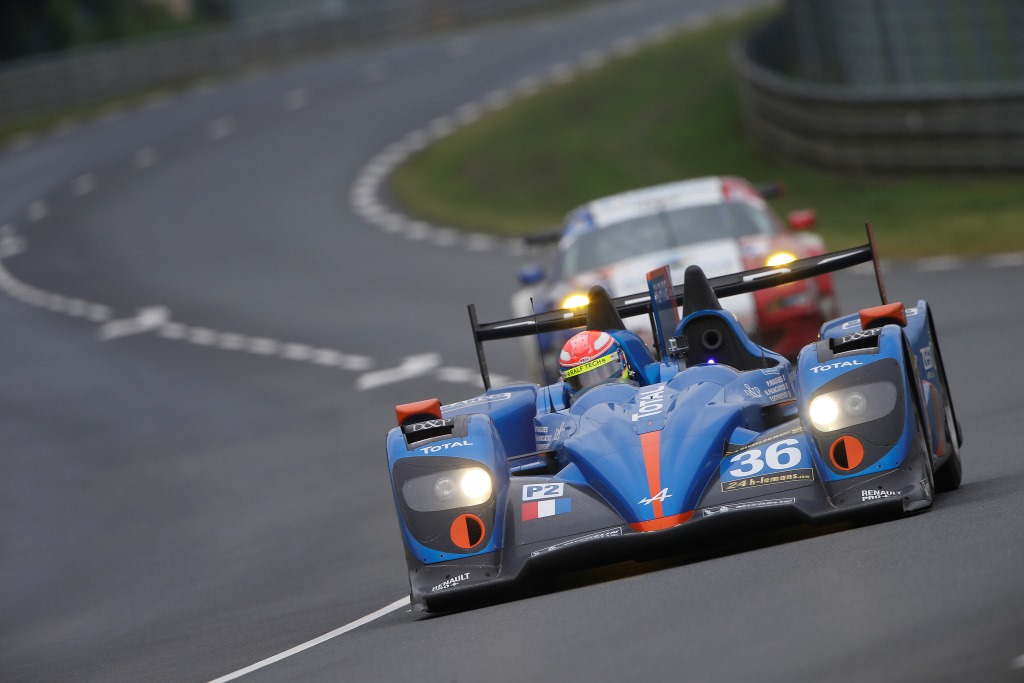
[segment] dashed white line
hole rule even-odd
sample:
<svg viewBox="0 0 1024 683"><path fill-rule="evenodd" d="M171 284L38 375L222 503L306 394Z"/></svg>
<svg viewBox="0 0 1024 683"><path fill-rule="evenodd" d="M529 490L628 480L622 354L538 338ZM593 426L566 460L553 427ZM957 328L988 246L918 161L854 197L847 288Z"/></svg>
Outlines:
<svg viewBox="0 0 1024 683"><path fill-rule="evenodd" d="M365 64L361 70L361 76L364 82L372 84L382 81L387 77L387 67L385 63L381 61L376 61Z"/></svg>
<svg viewBox="0 0 1024 683"><path fill-rule="evenodd" d="M447 57L456 59L467 56L473 52L475 48L474 39L467 37L460 37L452 40L445 44L444 48L444 52Z"/></svg>
<svg viewBox="0 0 1024 683"><path fill-rule="evenodd" d="M436 352L406 357L398 367L379 370L361 375L356 381L356 388L362 391L427 375L440 366L441 358Z"/></svg>
<svg viewBox="0 0 1024 683"><path fill-rule="evenodd" d="M246 350L257 355L276 355L280 347L280 342L274 339L262 338L251 338L248 342Z"/></svg>
<svg viewBox="0 0 1024 683"><path fill-rule="evenodd" d="M96 175L92 173L86 173L76 177L72 182L71 186L71 190L74 196L78 197L82 197L96 190L98 183Z"/></svg>
<svg viewBox="0 0 1024 683"><path fill-rule="evenodd" d="M286 111L292 112L297 111L305 107L309 104L311 98L309 89L304 87L301 87L290 90L285 96L284 101L284 107Z"/></svg>
<svg viewBox="0 0 1024 683"><path fill-rule="evenodd" d="M12 152L20 152L28 150L36 143L36 139L35 135L29 132L23 132L15 135L9 140L8 149Z"/></svg>
<svg viewBox="0 0 1024 683"><path fill-rule="evenodd" d="M1024 669L1024 654L1022 654L1010 661L1010 669L1013 670L1020 669Z"/></svg>
<svg viewBox="0 0 1024 683"><path fill-rule="evenodd" d="M0 229L0 259L7 258L22 253L25 248L25 240L18 235L14 227L9 224L4 224Z"/></svg>
<svg viewBox="0 0 1024 683"><path fill-rule="evenodd" d="M81 126L79 121L72 119L65 119L58 123L56 128L53 133L55 138L62 138L70 136L79 130Z"/></svg>
<svg viewBox="0 0 1024 683"><path fill-rule="evenodd" d="M235 124L234 119L228 116L224 116L216 119L209 123L206 128L206 137L213 141L221 140L231 135L235 130Z"/></svg>
<svg viewBox="0 0 1024 683"><path fill-rule="evenodd" d="M1014 267L1024 265L1024 252L1015 252L991 256L987 258L985 262L988 267L995 268Z"/></svg>
<svg viewBox="0 0 1024 683"><path fill-rule="evenodd" d="M211 329L194 327L189 329L185 340L190 343L202 346L212 346L216 344L218 340L218 334Z"/></svg>
<svg viewBox="0 0 1024 683"><path fill-rule="evenodd" d="M226 683L311 648L344 634L397 610L410 605L410 596L406 596L374 612L330 632L278 654L255 663L247 667L210 681L209 683Z"/></svg>
<svg viewBox="0 0 1024 683"><path fill-rule="evenodd" d="M133 158L133 165L136 169L141 170L151 167L158 161L158 152L156 148L152 146L147 146L136 151Z"/></svg>
<svg viewBox="0 0 1024 683"><path fill-rule="evenodd" d="M30 222L37 222L43 220L48 215L49 211L48 205L42 200L33 200L28 206L26 210L26 216Z"/></svg>
<svg viewBox="0 0 1024 683"><path fill-rule="evenodd" d="M108 125L121 120L125 115L125 111L118 106L114 106L103 111L97 120L98 123L104 125Z"/></svg>
<svg viewBox="0 0 1024 683"><path fill-rule="evenodd" d="M963 261L961 258L953 256L940 256L922 259L917 262L917 269L922 272L934 272L952 270L962 267Z"/></svg>

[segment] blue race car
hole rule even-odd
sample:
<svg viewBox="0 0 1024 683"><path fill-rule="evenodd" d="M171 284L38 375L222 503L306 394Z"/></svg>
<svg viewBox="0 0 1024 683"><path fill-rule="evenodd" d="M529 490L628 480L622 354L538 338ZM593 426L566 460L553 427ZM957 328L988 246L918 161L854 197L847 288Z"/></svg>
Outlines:
<svg viewBox="0 0 1024 683"><path fill-rule="evenodd" d="M928 304L886 303L880 275L878 282L883 304L823 324L819 340L802 348L796 363L753 342L718 298L808 278L875 259L872 241L863 246L709 280L697 265L686 269L683 286L672 287L667 268L648 274L649 292L613 299L598 285L591 290L587 309L562 310L492 323L479 323L472 305L470 316L486 392L447 406L434 399L397 406L398 425L387 436L388 465L408 564L413 605L431 611L457 608L470 599L515 584L532 572L552 573L702 546L735 530L902 515L930 508L936 492L957 489L961 477L960 446L962 441ZM482 342L577 327L603 331L617 340L633 373L571 395L565 382L490 387ZM623 324L623 317L649 314L658 346L656 354ZM680 321L675 297L683 301Z"/></svg>

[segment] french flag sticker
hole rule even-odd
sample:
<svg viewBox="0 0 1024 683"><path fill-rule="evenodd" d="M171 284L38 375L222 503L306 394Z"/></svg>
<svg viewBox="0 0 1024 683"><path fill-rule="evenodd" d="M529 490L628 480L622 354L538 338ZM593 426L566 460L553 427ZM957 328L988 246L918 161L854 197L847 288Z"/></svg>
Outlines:
<svg viewBox="0 0 1024 683"><path fill-rule="evenodd" d="M551 499L524 503L522 506L522 521L526 521L571 512L571 498L565 497L563 498Z"/></svg>

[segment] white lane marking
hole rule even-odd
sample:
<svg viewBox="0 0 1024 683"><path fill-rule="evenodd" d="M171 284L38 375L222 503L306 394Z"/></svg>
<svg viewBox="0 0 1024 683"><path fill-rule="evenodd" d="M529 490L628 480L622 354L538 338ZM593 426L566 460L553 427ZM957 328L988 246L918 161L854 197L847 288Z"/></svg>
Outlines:
<svg viewBox="0 0 1024 683"><path fill-rule="evenodd" d="M580 55L578 62L581 68L589 70L597 69L604 65L609 61L609 57L606 51L599 49L593 49L585 52Z"/></svg>
<svg viewBox="0 0 1024 683"><path fill-rule="evenodd" d="M230 116L225 116L214 120L207 125L205 133L208 139L214 141L220 140L229 136L235 131L235 122Z"/></svg>
<svg viewBox="0 0 1024 683"><path fill-rule="evenodd" d="M426 375L430 373L440 366L441 360L440 354L434 353L427 353L406 357L400 365L394 368L384 369L364 374L357 379L356 388L361 391Z"/></svg>
<svg viewBox="0 0 1024 683"><path fill-rule="evenodd" d="M1024 265L1024 252L1017 252L995 255L987 258L985 264L991 268L1014 267Z"/></svg>
<svg viewBox="0 0 1024 683"><path fill-rule="evenodd" d="M9 224L5 224L0 229L0 259L17 255L21 253L25 250L25 240L19 236L13 226Z"/></svg>
<svg viewBox="0 0 1024 683"><path fill-rule="evenodd" d="M197 85L187 93L191 96L202 97L214 93L220 89L220 85L213 81L207 81Z"/></svg>
<svg viewBox="0 0 1024 683"><path fill-rule="evenodd" d="M77 197L82 197L96 190L98 183L97 176L92 173L84 173L73 180L71 186L72 193Z"/></svg>
<svg viewBox="0 0 1024 683"><path fill-rule="evenodd" d="M547 77L550 82L558 84L562 84L567 83L575 77L577 69L575 65L567 62L561 62L552 66L548 71Z"/></svg>
<svg viewBox="0 0 1024 683"><path fill-rule="evenodd" d="M285 95L284 102L284 107L286 111L292 112L300 110L309 104L311 98L309 89L304 87L300 87L291 90Z"/></svg>
<svg viewBox="0 0 1024 683"><path fill-rule="evenodd" d="M387 76L387 65L382 61L374 61L364 65L361 70L361 76L365 83L376 83L384 80Z"/></svg>
<svg viewBox="0 0 1024 683"><path fill-rule="evenodd" d="M1011 670L1016 669L1024 669L1024 654L1022 654L1010 661L1010 666Z"/></svg>
<svg viewBox="0 0 1024 683"><path fill-rule="evenodd" d="M27 208L26 213L28 220L32 222L37 222L43 219L48 215L49 211L47 204L41 200L35 200L30 203Z"/></svg>
<svg viewBox="0 0 1024 683"><path fill-rule="evenodd" d="M640 42L635 36L627 36L617 40L612 44L611 49L612 54L618 57L625 57L636 53L640 48Z"/></svg>
<svg viewBox="0 0 1024 683"><path fill-rule="evenodd" d="M143 109L147 111L153 111L165 108L169 105L171 98L169 94L165 93L158 93L148 99L143 106Z"/></svg>
<svg viewBox="0 0 1024 683"><path fill-rule="evenodd" d="M125 111L115 104L114 106L110 107L103 111L97 120L99 124L106 125L114 123L122 119L125 115Z"/></svg>
<svg viewBox="0 0 1024 683"><path fill-rule="evenodd" d="M11 138L8 147L11 152L19 152L24 151L32 147L36 141L36 137L30 132L23 132L15 135Z"/></svg>
<svg viewBox="0 0 1024 683"><path fill-rule="evenodd" d="M963 261L959 257L951 256L940 256L922 259L917 262L917 269L922 272L938 272L956 269L962 267Z"/></svg>
<svg viewBox="0 0 1024 683"><path fill-rule="evenodd" d="M158 161L158 152L156 148L152 146L147 146L136 151L133 158L133 165L136 169L141 170L151 167Z"/></svg>
<svg viewBox="0 0 1024 683"><path fill-rule="evenodd" d="M442 381L457 383L468 383L474 381L478 375L472 370L467 368L447 367L442 367L437 372L437 378Z"/></svg>
<svg viewBox="0 0 1024 683"><path fill-rule="evenodd" d="M444 45L444 52L447 57L455 59L469 55L475 50L474 38L464 36L450 40Z"/></svg>
<svg viewBox="0 0 1024 683"><path fill-rule="evenodd" d="M97 332L101 341L109 341L113 339L155 331L170 321L170 310L163 306L152 306L138 309L136 317L125 319L113 320L101 326Z"/></svg>
<svg viewBox="0 0 1024 683"><path fill-rule="evenodd" d="M208 683L226 683L252 672L260 669L323 643L338 636L342 635L397 610L410 605L410 596L406 596L374 612L330 632L285 651L244 668L213 680Z"/></svg>
<svg viewBox="0 0 1024 683"><path fill-rule="evenodd" d="M64 119L58 123L53 135L56 138L62 138L70 136L79 130L81 126L80 122L74 119Z"/></svg>

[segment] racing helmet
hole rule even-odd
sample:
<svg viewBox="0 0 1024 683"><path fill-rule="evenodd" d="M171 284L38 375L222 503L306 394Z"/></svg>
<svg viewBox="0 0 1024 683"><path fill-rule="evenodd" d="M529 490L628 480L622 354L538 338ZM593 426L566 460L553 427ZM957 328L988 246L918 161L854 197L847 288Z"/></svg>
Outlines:
<svg viewBox="0 0 1024 683"><path fill-rule="evenodd" d="M609 333L598 331L584 331L576 334L566 342L559 356L559 367L560 375L571 397L584 389L612 380L629 378L629 369L625 355L617 341Z"/></svg>

